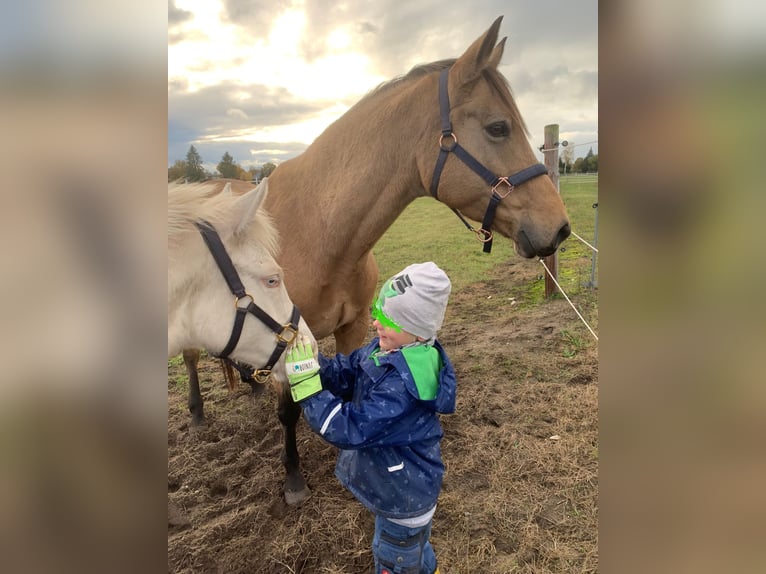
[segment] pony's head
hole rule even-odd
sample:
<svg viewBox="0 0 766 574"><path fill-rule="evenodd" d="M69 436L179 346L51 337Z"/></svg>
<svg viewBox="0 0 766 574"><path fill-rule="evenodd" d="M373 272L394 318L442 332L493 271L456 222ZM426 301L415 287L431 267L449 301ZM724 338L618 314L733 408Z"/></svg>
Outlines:
<svg viewBox="0 0 766 574"><path fill-rule="evenodd" d="M259 186L243 195L235 196L226 189L220 194L208 198L210 186L205 184L187 185L169 184L168 197L169 301L168 332L169 354L174 354L185 348L203 348L214 354L220 354L230 341L239 307L248 306L252 302L280 326L290 322L294 306L285 287L282 270L275 260L278 237L274 225L261 207L268 191L268 180L263 180ZM239 340L228 355L231 359L260 368L267 364L283 333L278 333L266 321L246 312ZM198 226L200 222L214 229L240 280L246 296L236 297L212 253ZM315 344L313 336L302 317L298 324L299 336ZM273 367L276 378L285 383L284 354Z"/></svg>
<svg viewBox="0 0 766 574"><path fill-rule="evenodd" d="M496 42L502 16L457 59L437 62L426 68L423 80L430 94L430 133L418 152L417 163L423 185L442 202L470 218L484 223L486 230L511 238L519 255L527 258L551 255L570 233L567 212L553 183L537 160L529 143L527 129L506 80L497 69L503 54L506 39ZM493 200L492 214L488 210L493 194L499 196Z"/></svg>

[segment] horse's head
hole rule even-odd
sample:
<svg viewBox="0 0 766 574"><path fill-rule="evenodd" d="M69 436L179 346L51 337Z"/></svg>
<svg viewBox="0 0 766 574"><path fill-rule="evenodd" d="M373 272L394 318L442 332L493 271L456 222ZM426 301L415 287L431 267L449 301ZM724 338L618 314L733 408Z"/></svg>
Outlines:
<svg viewBox="0 0 766 574"><path fill-rule="evenodd" d="M432 130L426 148L419 154L418 164L423 182L439 200L474 220L484 222L483 228L513 239L517 253L524 257L549 256L570 233L567 214L556 188L537 160L528 141L526 128L506 81L497 69L503 53L505 38L497 43L501 17L444 72L445 77L439 80L440 71L430 75L428 85L432 95L428 97L433 103ZM496 196L491 214L487 211L493 192ZM497 178L509 178L505 181L497 182ZM443 138L437 143L440 131ZM438 89L437 82L444 83Z"/></svg>
<svg viewBox="0 0 766 574"><path fill-rule="evenodd" d="M282 270L274 258L277 248L277 232L269 217L261 208L268 191L268 180L264 180L258 187L238 197L226 191L211 199L212 207L200 210L195 214L202 222L197 224L201 235L197 235L189 249L183 251L185 258L195 258L184 263L177 261L172 265L187 267L181 305L179 324L186 324L189 332L184 347L203 347L211 352L260 369L268 367L280 382L286 382L283 348L297 336L316 345L313 335L293 304L285 287Z"/></svg>

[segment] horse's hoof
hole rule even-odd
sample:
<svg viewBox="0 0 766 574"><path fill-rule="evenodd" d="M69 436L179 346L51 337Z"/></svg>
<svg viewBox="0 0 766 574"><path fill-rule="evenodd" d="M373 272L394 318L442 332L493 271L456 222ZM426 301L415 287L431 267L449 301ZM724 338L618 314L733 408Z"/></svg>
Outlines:
<svg viewBox="0 0 766 574"><path fill-rule="evenodd" d="M204 420L202 423L195 424L193 423L188 426L188 435L191 440L196 441L204 440L206 435L208 434L208 426Z"/></svg>
<svg viewBox="0 0 766 574"><path fill-rule="evenodd" d="M311 490L307 487L300 491L291 491L285 490L284 493L286 502L288 506L296 506L303 503L305 501L311 496Z"/></svg>
<svg viewBox="0 0 766 574"><path fill-rule="evenodd" d="M189 428L190 431L195 430L203 430L207 428L207 423L206 419L202 418L203 419L193 419L190 421Z"/></svg>

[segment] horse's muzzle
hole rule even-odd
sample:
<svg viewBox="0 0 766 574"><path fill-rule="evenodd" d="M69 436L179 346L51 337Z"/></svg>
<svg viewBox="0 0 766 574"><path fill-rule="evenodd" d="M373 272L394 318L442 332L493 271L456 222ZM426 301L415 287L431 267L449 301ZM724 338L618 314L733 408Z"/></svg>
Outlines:
<svg viewBox="0 0 766 574"><path fill-rule="evenodd" d="M544 246L535 245L523 229L519 232L516 244L516 250L518 254L526 258L543 257L549 256L556 252L561 243L568 238L571 233L571 228L569 223L565 222L559 229L552 242Z"/></svg>

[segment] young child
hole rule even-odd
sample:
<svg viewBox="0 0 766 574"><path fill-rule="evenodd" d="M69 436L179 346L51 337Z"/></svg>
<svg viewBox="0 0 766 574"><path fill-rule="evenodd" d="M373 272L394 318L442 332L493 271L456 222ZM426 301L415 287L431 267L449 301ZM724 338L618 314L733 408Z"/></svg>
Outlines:
<svg viewBox="0 0 766 574"><path fill-rule="evenodd" d="M384 283L371 311L378 336L370 343L346 356L339 354L333 359L319 354L317 364L312 348L299 343L287 353L286 360L293 398L301 404L305 419L314 431L340 449L335 472L337 478L361 503L375 514L375 530L372 547L376 574L438 574L437 561L429 540L432 522L444 472L440 448L443 433L438 415L455 412L456 373L435 335L442 324L451 288L448 276L432 262L411 265Z"/></svg>

